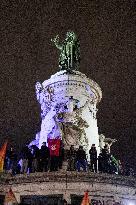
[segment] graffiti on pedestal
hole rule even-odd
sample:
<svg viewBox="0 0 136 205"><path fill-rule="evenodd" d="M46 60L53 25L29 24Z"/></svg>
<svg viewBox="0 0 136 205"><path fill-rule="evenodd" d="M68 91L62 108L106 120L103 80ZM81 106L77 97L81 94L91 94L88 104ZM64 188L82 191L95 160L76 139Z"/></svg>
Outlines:
<svg viewBox="0 0 136 205"><path fill-rule="evenodd" d="M90 204L93 205L124 205L120 202L116 202L115 200L109 200L111 199L106 200L92 199Z"/></svg>
<svg viewBox="0 0 136 205"><path fill-rule="evenodd" d="M93 198L90 196L90 205L124 205L121 201L119 202L118 200L118 203L115 199L114 201L114 198L108 199L103 199L105 200L101 199ZM81 204L83 197L84 196L71 195L71 204L74 205L81 205Z"/></svg>
<svg viewBox="0 0 136 205"><path fill-rule="evenodd" d="M58 195L60 194L56 195L58 194L54 195L45 195L47 196L41 195L31 195L23 196L19 197L21 198L21 203L25 205L46 205L44 204L49 205L62 205L63 194L62 196L62 194Z"/></svg>

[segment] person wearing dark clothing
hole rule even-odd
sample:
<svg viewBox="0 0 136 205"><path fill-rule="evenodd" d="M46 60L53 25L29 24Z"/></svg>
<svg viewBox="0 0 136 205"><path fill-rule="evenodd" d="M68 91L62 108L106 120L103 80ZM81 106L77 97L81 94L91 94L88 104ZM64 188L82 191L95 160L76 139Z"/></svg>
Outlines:
<svg viewBox="0 0 136 205"><path fill-rule="evenodd" d="M43 146L42 144L39 154L41 155L39 155L40 163L40 171L45 171L45 173L48 169L48 166L50 157L50 153L49 149L46 145L46 142L43 142Z"/></svg>
<svg viewBox="0 0 136 205"><path fill-rule="evenodd" d="M112 155L110 155L110 168L109 173L112 174L118 174L118 160Z"/></svg>
<svg viewBox="0 0 136 205"><path fill-rule="evenodd" d="M122 160L118 160L118 174L120 175L124 175L124 167L121 161Z"/></svg>
<svg viewBox="0 0 136 205"><path fill-rule="evenodd" d="M39 163L40 153L38 152L40 152L38 147L36 145L32 145L31 147L32 161L32 172L37 172L39 167Z"/></svg>
<svg viewBox="0 0 136 205"><path fill-rule="evenodd" d="M98 157L98 169L99 173L102 173L103 171L103 157L101 152Z"/></svg>
<svg viewBox="0 0 136 205"><path fill-rule="evenodd" d="M61 142L59 152L58 166L59 169L62 169L62 165L64 160L64 146L62 142L61 140Z"/></svg>
<svg viewBox="0 0 136 205"><path fill-rule="evenodd" d="M8 151L7 149L5 160L4 166L5 164L5 168L7 171L11 170L11 155L12 149L11 147Z"/></svg>
<svg viewBox="0 0 136 205"><path fill-rule="evenodd" d="M68 204L66 200L64 199L63 198L62 205L67 205Z"/></svg>
<svg viewBox="0 0 136 205"><path fill-rule="evenodd" d="M110 155L108 151L107 147L105 144L104 149L102 149L102 172L105 173L109 173L110 171Z"/></svg>
<svg viewBox="0 0 136 205"><path fill-rule="evenodd" d="M53 171L58 171L59 161L59 156L51 156L50 161L50 169L51 173Z"/></svg>
<svg viewBox="0 0 136 205"><path fill-rule="evenodd" d="M22 164L21 169L21 173L27 173L29 171L30 174L32 170L32 155L30 150L27 145L22 149L21 154Z"/></svg>
<svg viewBox="0 0 136 205"><path fill-rule="evenodd" d="M50 152L50 169L51 173L53 171L58 171L60 160L59 156L60 152L60 150L61 140L58 138L54 139L48 139L48 145Z"/></svg>
<svg viewBox="0 0 136 205"><path fill-rule="evenodd" d="M20 174L21 170L21 165L20 167L19 161L18 161L16 169L16 174Z"/></svg>
<svg viewBox="0 0 136 205"><path fill-rule="evenodd" d="M67 170L70 171L74 171L76 168L76 150L75 150L73 145L71 145L70 150L69 150L67 155L68 161L68 165Z"/></svg>
<svg viewBox="0 0 136 205"><path fill-rule="evenodd" d="M17 155L14 149L13 148L12 146L7 152L6 157L7 165L6 166L6 170L11 172L13 175L16 174L17 160Z"/></svg>
<svg viewBox="0 0 136 205"><path fill-rule="evenodd" d="M96 144L92 144L92 146L90 150L89 149L90 159L90 167L91 171L98 173L97 172L97 151L95 145Z"/></svg>
<svg viewBox="0 0 136 205"><path fill-rule="evenodd" d="M80 172L80 168L82 167L84 172L85 170L86 172L87 166L86 154L84 150L83 151L83 146L79 146L79 149L77 150L76 157L77 161L76 164L78 172Z"/></svg>

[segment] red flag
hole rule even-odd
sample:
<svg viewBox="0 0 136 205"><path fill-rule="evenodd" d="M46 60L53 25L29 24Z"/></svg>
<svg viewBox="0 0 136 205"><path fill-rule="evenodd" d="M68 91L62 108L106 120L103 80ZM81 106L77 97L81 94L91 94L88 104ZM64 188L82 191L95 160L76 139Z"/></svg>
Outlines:
<svg viewBox="0 0 136 205"><path fill-rule="evenodd" d="M4 161L6 153L7 145L8 142L6 141L3 145L0 150L0 172L2 172L3 171Z"/></svg>
<svg viewBox="0 0 136 205"><path fill-rule="evenodd" d="M5 195L5 198L4 205L19 204L18 203L14 194L11 188L10 188L9 192Z"/></svg>
<svg viewBox="0 0 136 205"><path fill-rule="evenodd" d="M60 143L60 139L48 139L48 146L50 151L50 155L53 156L59 156Z"/></svg>
<svg viewBox="0 0 136 205"><path fill-rule="evenodd" d="M81 205L89 205L89 199L88 192L87 190L84 194L84 196L82 200Z"/></svg>

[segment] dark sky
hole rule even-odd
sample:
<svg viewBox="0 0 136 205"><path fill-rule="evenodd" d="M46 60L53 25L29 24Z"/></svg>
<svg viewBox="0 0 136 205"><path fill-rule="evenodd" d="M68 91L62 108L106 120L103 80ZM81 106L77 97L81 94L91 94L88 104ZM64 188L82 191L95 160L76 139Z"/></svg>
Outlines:
<svg viewBox="0 0 136 205"><path fill-rule="evenodd" d="M27 142L34 137L35 133L40 129L40 108L35 96L35 83L38 81L42 82L50 77L50 75L58 71L58 51L51 42L50 39L58 33L63 41L67 30L73 30L77 34L80 40L81 50L81 62L80 71L84 73L99 84L103 92L103 97L101 102L98 107L98 122L99 132L104 134L108 137L115 138L119 141L114 146L112 150L115 155L133 165L136 161L136 114L135 110L136 106L135 88L136 42L136 1L132 0L77 0L22 0L1 0L0 7L0 74L0 145L8 137L13 145L19 148L22 144Z"/></svg>

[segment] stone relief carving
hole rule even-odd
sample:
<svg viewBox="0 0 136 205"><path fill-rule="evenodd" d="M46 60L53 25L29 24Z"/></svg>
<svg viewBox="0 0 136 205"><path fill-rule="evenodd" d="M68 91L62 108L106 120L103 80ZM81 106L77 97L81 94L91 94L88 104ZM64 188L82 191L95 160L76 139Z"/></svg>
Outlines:
<svg viewBox="0 0 136 205"><path fill-rule="evenodd" d="M78 108L72 111L74 112L66 112L58 113L56 116L56 118L59 123L60 128L62 131L62 139L64 143L68 148L72 145L83 145L86 150L88 146L88 140L86 136L85 129L86 128L89 126L86 121L82 119L82 112L84 109L88 104L88 102L86 102L84 106L78 109Z"/></svg>
<svg viewBox="0 0 136 205"><path fill-rule="evenodd" d="M56 138L60 137L63 141L66 146L66 147L70 147L72 144L75 145L83 145L86 150L88 145L88 140L84 129L88 127L88 125L86 121L82 119L82 113L85 108L89 105L89 101L86 102L84 106L80 107L80 108L72 106L72 110L73 111L69 112L69 107L68 103L69 103L73 102L71 100L68 102L68 100L58 103L59 102L54 102L53 97L53 90L51 93L49 97L47 97L47 92L46 90L46 94L39 83L38 85L37 92L37 97L41 105L41 114L42 120L41 131L43 130L45 132L41 132L41 134L39 141L40 147L45 140L45 137L50 138Z"/></svg>
<svg viewBox="0 0 136 205"><path fill-rule="evenodd" d="M63 141L66 147L68 148L72 145L78 146L83 144L85 151L89 145L88 137L86 134L86 130L89 126L86 121L83 117L86 111L86 109L91 112L90 113L90 118L92 115L92 118L96 118L96 113L97 111L95 103L93 100L93 93L90 89L90 87L88 87L88 91L86 90L89 94L88 99L81 108L81 106L79 100L73 98L73 96L64 96L60 91L60 94L57 94L51 86L43 87L43 84L37 82L35 86L36 88L36 93L38 102L41 104L41 117L42 119L40 136L39 143L39 148L45 140L46 142L48 138L55 138L60 137ZM91 98L89 97L92 96ZM84 113L83 115L81 114Z"/></svg>
<svg viewBox="0 0 136 205"><path fill-rule="evenodd" d="M52 103L54 103L54 92L53 88L52 88L48 86L45 90L43 87L41 83L39 82L37 82L35 86L36 90L36 94L38 102L41 104L41 118L44 119L44 118L50 110L52 106Z"/></svg>

